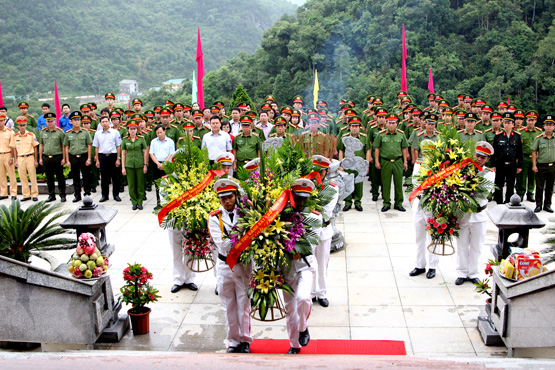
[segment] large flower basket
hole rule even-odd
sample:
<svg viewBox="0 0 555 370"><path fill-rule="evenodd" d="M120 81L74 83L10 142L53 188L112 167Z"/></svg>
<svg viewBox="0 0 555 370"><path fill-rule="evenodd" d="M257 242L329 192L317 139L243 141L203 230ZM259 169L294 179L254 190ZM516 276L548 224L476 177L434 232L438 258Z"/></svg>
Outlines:
<svg viewBox="0 0 555 370"><path fill-rule="evenodd" d="M451 240L447 240L443 239L445 240L431 242L427 248L430 253L441 256L447 256L452 255L455 253L455 249L453 245Z"/></svg>
<svg viewBox="0 0 555 370"><path fill-rule="evenodd" d="M149 316L151 309L147 307L142 307L141 312L137 313L133 313L131 308L128 312L130 317L133 333L135 335L141 335L149 333Z"/></svg>
<svg viewBox="0 0 555 370"><path fill-rule="evenodd" d="M254 320L261 321L277 321L286 318L286 312L281 295L277 289L271 289L269 292L273 299L271 306L266 308L267 309L267 313L265 317L261 319L260 312L260 306L258 305L253 308L250 315Z"/></svg>
<svg viewBox="0 0 555 370"><path fill-rule="evenodd" d="M184 231L183 245L184 249L184 253L187 258L186 266L190 270L197 273L206 272L215 267L215 262L213 258L213 255L215 248L208 230L207 228L196 232L188 230Z"/></svg>
<svg viewBox="0 0 555 370"><path fill-rule="evenodd" d="M186 263L187 268L191 271L198 273L202 272L206 272L210 270L215 267L215 262L213 259L212 251L210 254L204 255L199 258L190 258Z"/></svg>

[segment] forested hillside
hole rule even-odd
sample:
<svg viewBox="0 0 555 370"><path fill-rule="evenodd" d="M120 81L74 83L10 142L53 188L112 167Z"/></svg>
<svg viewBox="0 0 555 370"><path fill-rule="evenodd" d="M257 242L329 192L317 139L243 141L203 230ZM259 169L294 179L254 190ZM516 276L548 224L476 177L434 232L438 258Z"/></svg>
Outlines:
<svg viewBox="0 0 555 370"><path fill-rule="evenodd" d="M102 94L110 90L117 91L118 83L121 79L137 79L142 87L158 86L163 81L173 78L190 78L195 65L197 26L201 29L206 70L215 69L239 52L252 52L259 46L262 35L282 14L294 12L295 6L285 0L266 1L262 0L135 0L131 1L115 0L78 1L72 0L5 0L0 15L0 74L4 95L17 95L22 92L45 92L53 89L53 79L57 78L59 88L67 93L82 94Z"/></svg>
<svg viewBox="0 0 555 370"><path fill-rule="evenodd" d="M492 103L510 97L512 103L522 108L538 108L543 112L555 109L555 1L541 0L330 0L312 0L297 9L296 14L284 16L264 33L261 46L253 55L242 53L205 77L205 99L210 102L216 99L228 101L237 85L241 82L252 98L260 103L266 94L273 93L282 105L288 103L298 92L311 102L314 69L318 69L321 98L335 104L343 96L361 104L368 93L379 94L392 105L400 87L402 46L402 24L405 24L408 49L408 93L422 103L427 92L429 68L433 68L436 91L454 103L457 94L462 92L481 97Z"/></svg>

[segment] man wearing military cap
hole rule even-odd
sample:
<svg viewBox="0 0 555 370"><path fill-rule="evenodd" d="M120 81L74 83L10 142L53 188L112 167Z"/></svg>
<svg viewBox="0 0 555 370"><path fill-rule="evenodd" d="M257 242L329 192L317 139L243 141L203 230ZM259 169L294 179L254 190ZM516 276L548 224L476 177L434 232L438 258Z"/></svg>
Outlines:
<svg viewBox="0 0 555 370"><path fill-rule="evenodd" d="M476 142L486 140L482 132L475 129L476 124L479 120L477 115L471 112L465 114L465 130L459 130L460 139L463 143L469 140L475 140Z"/></svg>
<svg viewBox="0 0 555 370"><path fill-rule="evenodd" d="M170 123L172 119L172 111L167 107L162 109L161 109L160 113L161 117L161 122L165 129L165 136L171 139L175 145L179 139L182 135L181 130L177 126Z"/></svg>
<svg viewBox="0 0 555 370"><path fill-rule="evenodd" d="M287 139L289 135L286 131L287 123L283 117L280 116L275 119L274 124L274 128L273 126L272 131L276 130L275 131L270 133L269 138L277 137L281 137L282 138Z"/></svg>
<svg viewBox="0 0 555 370"><path fill-rule="evenodd" d="M542 130L535 126L537 121L538 113L534 111L530 111L525 114L526 120L526 127L522 127L519 131L522 139L523 155L523 162L522 171L517 176L516 192L523 199L525 194L528 201L535 202L534 196L535 186L535 174L532 168L532 151L531 147L537 136L541 134Z"/></svg>
<svg viewBox="0 0 555 370"><path fill-rule="evenodd" d="M81 128L81 118L79 112L74 112L70 115L73 128L67 132L64 141L64 151L66 162L72 170L72 174L74 187L74 196L73 203L77 202L81 200L81 176L82 178L82 187L86 196L91 194L92 182L92 139L90 133Z"/></svg>
<svg viewBox="0 0 555 370"><path fill-rule="evenodd" d="M373 163L373 152L375 148L374 143L376 139L380 132L386 130L386 117L388 113L386 109L380 106L373 108L373 112L376 117L375 123L369 123L367 130L368 137L371 147L370 156L371 160L370 163ZM379 195L380 191L380 187L382 187L382 193L383 189L381 179L381 170L377 169L375 165L370 165L370 176L372 200L377 202Z"/></svg>
<svg viewBox="0 0 555 370"><path fill-rule="evenodd" d="M456 269L458 277L455 282L455 285L460 285L467 281L477 284L480 273L478 261L481 253L481 249L485 240L488 217L484 211L487 207L488 202L487 195L483 198L477 198L478 206L477 212L473 213L466 213L465 216L458 220L460 228L457 240L457 267ZM494 155L494 149L487 141L479 141L476 146L474 156L474 162L483 169L476 175L484 178L490 193L493 189L494 173L485 166L490 156Z"/></svg>
<svg viewBox="0 0 555 370"><path fill-rule="evenodd" d="M508 108L508 103L504 101L499 101L497 105L497 111L502 114L506 113Z"/></svg>
<svg viewBox="0 0 555 370"><path fill-rule="evenodd" d="M38 167L38 149L39 143L34 133L30 132L26 130L27 124L27 117L23 116L18 116L16 121L19 131L11 137L10 147L15 149L15 165L18 169L23 196L22 201L27 201L33 199L33 201L38 201L38 189L36 175L36 167ZM31 182L31 189L29 189L28 176Z"/></svg>
<svg viewBox="0 0 555 370"><path fill-rule="evenodd" d="M349 118L349 131L344 133L337 141L338 158L341 162L345 157L346 153L346 149L344 141L345 137L352 137L357 139L362 143L362 148L354 153L355 156L362 158L372 164L371 151L371 146L367 135L360 132L361 122L360 118L357 116L353 116ZM345 205L343 209L344 212L349 211L354 200L355 208L358 211L363 211L361 203L363 192L363 182L355 183L355 191L345 199ZM346 172L353 173L357 175L356 171L352 170L346 170ZM368 167L365 173L361 175L364 176L368 174Z"/></svg>
<svg viewBox="0 0 555 370"><path fill-rule="evenodd" d="M555 126L555 115L549 114L544 117L544 133L537 136L531 147L532 151L532 165L533 170L536 174L536 207L533 212L540 212L542 208L549 213L553 213L553 209L551 208L554 184L555 180L555 137L553 134Z"/></svg>
<svg viewBox="0 0 555 370"><path fill-rule="evenodd" d="M132 102L133 109L135 113L141 113L141 111L143 104L142 100L138 98L134 98Z"/></svg>
<svg viewBox="0 0 555 370"><path fill-rule="evenodd" d="M20 116L26 117L27 123L26 129L31 132L32 132L37 129L37 121L34 116L28 114L29 105L27 102L23 101L18 104L18 107L20 111ZM14 126L14 131L16 131L16 129Z"/></svg>
<svg viewBox="0 0 555 370"><path fill-rule="evenodd" d="M464 108L466 112L471 112L471 110L473 98L471 95L466 94L464 97Z"/></svg>
<svg viewBox="0 0 555 370"><path fill-rule="evenodd" d="M476 125L476 129L483 132L483 133L487 130L491 128L492 128L491 123L491 116L493 112L493 108L489 105L484 105L481 109L480 115L481 119L480 123Z"/></svg>
<svg viewBox="0 0 555 370"><path fill-rule="evenodd" d="M515 125L514 130L520 132L520 131L523 126L523 125L525 118L525 113L523 110L517 109L513 114L513 115L515 119Z"/></svg>
<svg viewBox="0 0 555 370"><path fill-rule="evenodd" d="M512 113L503 113L503 132L495 136L493 146L495 153L491 156L491 161L492 170L496 171L495 178L495 184L497 188L494 193L494 200L499 204L508 203L511 197L514 193L516 175L521 172L523 164L523 152L521 135L513 130L514 124L514 117ZM503 200L503 188L506 184L506 189L504 203Z"/></svg>
<svg viewBox="0 0 555 370"><path fill-rule="evenodd" d="M132 205L132 210L143 210L143 200L145 196L145 175L148 169L148 153L146 141L137 135L138 131L138 125L135 119L131 119L127 124L128 132L127 136L122 139L121 152L122 150L122 175L127 176L128 182L129 194Z"/></svg>
<svg viewBox="0 0 555 370"><path fill-rule="evenodd" d="M62 202L66 200L66 187L65 178L63 172L63 167L66 163L63 148L63 144L65 139L65 135L62 129L56 126L56 114L48 112L43 115L47 126L38 132L39 150L39 164L43 166L47 178L48 196L47 202L51 202L55 200L55 191L54 176L56 178Z"/></svg>
<svg viewBox="0 0 555 370"><path fill-rule="evenodd" d="M108 108L111 112L114 108L115 96L116 95L111 92L109 92L105 94L105 100Z"/></svg>
<svg viewBox="0 0 555 370"><path fill-rule="evenodd" d="M176 145L176 149L182 148L186 145L186 141L189 140L191 141L193 145L200 149L201 149L202 142L202 138L201 137L194 134L194 131L195 127L193 123L188 121L185 121L183 128L183 136L179 138L178 142Z"/></svg>
<svg viewBox="0 0 555 370"><path fill-rule="evenodd" d="M250 313L251 307L247 291L250 285L250 276L252 272L252 262L246 265L238 262L232 271L226 261L232 246L229 237L239 217L236 206L238 199L239 185L230 179L219 179L214 185L214 189L220 199L221 207L209 214L208 228L217 250L218 259L217 264L218 273L217 282L217 288L221 302L224 308L227 331L228 353L250 353L250 346L252 342Z"/></svg>
<svg viewBox="0 0 555 370"><path fill-rule="evenodd" d="M199 110L192 110L192 114L194 126L193 135L196 136L200 137L201 141L205 134L206 134L210 133L210 129L203 124L203 115L201 111Z"/></svg>
<svg viewBox="0 0 555 370"><path fill-rule="evenodd" d="M10 186L10 193L12 201L17 199L17 184L15 170L15 150L10 145L14 133L12 129L6 127L7 116L2 112L0 112L0 200L7 199L8 197L7 176L9 176Z"/></svg>
<svg viewBox="0 0 555 370"><path fill-rule="evenodd" d="M393 114L388 114L386 118L387 124L387 129L379 134L374 142L375 152L375 165L377 169L381 169L381 174L383 191L382 194L384 202L381 211L386 212L391 208L391 183L393 178L395 197L394 209L402 212L406 211L402 205L403 201L403 170L407 170L408 166L408 143L403 132L397 129L398 119L397 115Z"/></svg>
<svg viewBox="0 0 555 370"><path fill-rule="evenodd" d="M252 118L244 114L240 119L242 132L236 136L232 143L233 153L236 159L234 166L234 171L238 171L238 169L243 167L245 163L255 158L260 156L261 146L261 141L260 136L256 133L251 132L252 130Z"/></svg>
<svg viewBox="0 0 555 370"><path fill-rule="evenodd" d="M485 136L487 142L493 145L493 143L494 137L502 132L501 126L502 122L502 116L498 111L497 113L496 111L492 113L491 118L491 128L488 129L484 131L484 138Z"/></svg>
<svg viewBox="0 0 555 370"><path fill-rule="evenodd" d="M412 156L413 160L414 168L412 175L414 175L418 173L421 163L423 159L422 148L422 142L425 140L430 140L436 142L440 139L436 130L438 115L434 114L431 114L426 117L426 120L423 125L424 129L417 133L416 134L411 142Z"/></svg>
<svg viewBox="0 0 555 370"><path fill-rule="evenodd" d="M302 112L303 110L303 100L301 96L299 95L297 95L293 100L292 102L293 108L298 110Z"/></svg>

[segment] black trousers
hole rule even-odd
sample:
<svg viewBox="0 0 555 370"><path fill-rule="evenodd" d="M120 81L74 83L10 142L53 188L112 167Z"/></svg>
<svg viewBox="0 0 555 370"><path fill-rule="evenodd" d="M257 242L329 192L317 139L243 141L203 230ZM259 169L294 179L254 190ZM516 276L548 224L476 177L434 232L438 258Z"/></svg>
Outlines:
<svg viewBox="0 0 555 370"><path fill-rule="evenodd" d="M536 205L540 207L545 206L551 206L552 202L552 198L554 185L555 181L555 163L547 163L543 164L539 163L537 165L538 171L535 175L536 181Z"/></svg>
<svg viewBox="0 0 555 370"><path fill-rule="evenodd" d="M75 196L80 196L82 186L86 195L90 195L91 191L92 174L91 169L92 163L90 166L86 166L86 163L88 156L87 152L79 155L73 155L69 154L69 161L71 165L73 182L74 184L74 192ZM83 184L81 184L81 176L82 174Z"/></svg>
<svg viewBox="0 0 555 370"><path fill-rule="evenodd" d="M102 197L107 198L109 197L109 190L110 182L113 186L112 192L114 197L119 195L120 182L121 174L121 167L116 167L115 164L117 160L117 153L107 154L103 154L99 153L100 170L101 180L101 185Z"/></svg>
<svg viewBox="0 0 555 370"><path fill-rule="evenodd" d="M503 187L506 186L506 190L505 194L504 203L508 203L511 197L515 192L515 186L517 166L516 162L501 162L503 163L496 165L495 185L499 188L494 191L494 200L499 204L503 204Z"/></svg>
<svg viewBox="0 0 555 370"><path fill-rule="evenodd" d="M58 183L58 188L61 196L66 196L66 188L65 179L63 173L63 167L61 163L63 155L61 154L50 156L43 154L42 158L43 162L43 167L47 178L47 182L48 192L49 196L55 196L55 176Z"/></svg>
<svg viewBox="0 0 555 370"><path fill-rule="evenodd" d="M166 175L165 171L163 170L158 169L155 164L154 168L154 172L153 176L156 188L156 193L157 205L161 205L160 204L159 187L157 182L156 181L156 180L161 178Z"/></svg>

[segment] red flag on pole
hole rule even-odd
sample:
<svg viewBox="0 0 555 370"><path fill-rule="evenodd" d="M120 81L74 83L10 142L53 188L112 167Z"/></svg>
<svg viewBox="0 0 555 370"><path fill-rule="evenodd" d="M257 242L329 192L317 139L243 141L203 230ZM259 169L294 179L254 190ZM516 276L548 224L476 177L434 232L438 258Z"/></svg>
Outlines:
<svg viewBox="0 0 555 370"><path fill-rule="evenodd" d="M508 97L508 105L512 104L510 102L510 97ZM1 91L0 90L0 92L1 92Z"/></svg>
<svg viewBox="0 0 555 370"><path fill-rule="evenodd" d="M129 94L128 106L128 110L131 110L131 97Z"/></svg>
<svg viewBox="0 0 555 370"><path fill-rule="evenodd" d="M57 127L60 127L60 125L59 121L61 117L61 110L58 92L56 79L55 78L54 85L54 93L55 107L56 119L56 123Z"/></svg>
<svg viewBox="0 0 555 370"><path fill-rule="evenodd" d="M406 64L407 52L406 45L405 28L403 23L402 28L402 43L403 41L402 50L402 75L401 90L407 92L407 77Z"/></svg>
<svg viewBox="0 0 555 370"><path fill-rule="evenodd" d="M430 66L429 77L428 88L430 93L435 93L434 88L433 76L432 72L432 68Z"/></svg>
<svg viewBox="0 0 555 370"><path fill-rule="evenodd" d="M2 90L1 85L1 81L0 83L0 106L3 106L4 105L3 98Z"/></svg>
<svg viewBox="0 0 555 370"><path fill-rule="evenodd" d="M202 50L200 34L200 28L198 28L197 50L196 54L197 70L197 101L200 106L201 110L204 109L204 103L203 84L202 79L203 81L204 71L203 54Z"/></svg>

